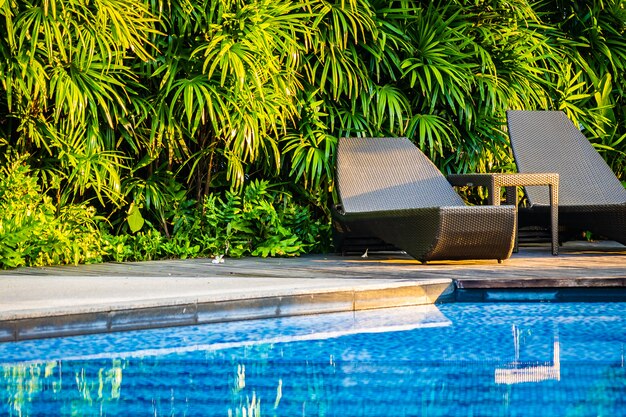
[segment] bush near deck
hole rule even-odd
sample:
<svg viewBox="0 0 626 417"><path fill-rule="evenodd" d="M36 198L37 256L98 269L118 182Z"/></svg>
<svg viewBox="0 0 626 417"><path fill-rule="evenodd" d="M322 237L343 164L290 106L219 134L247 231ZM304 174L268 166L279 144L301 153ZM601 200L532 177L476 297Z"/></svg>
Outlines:
<svg viewBox="0 0 626 417"><path fill-rule="evenodd" d="M20 154L40 189L39 216L59 231L45 236L46 246L28 237L39 233L29 221L2 213L17 235L24 232L20 245L4 236L5 266L206 255L210 252L191 225L204 221L214 198L219 210L227 210L232 199L245 200L246 190L266 180L277 207L285 202L299 215L276 214L282 223L300 215L316 244L271 223L258 230L232 221L214 251L231 254L287 255L329 248L329 208L334 192L334 155L338 136L407 136L417 143L444 172L493 172L514 170L505 130L505 109L562 109L583 129L622 181L626 180L626 105L624 101L626 58L626 2L622 0L578 2L477 1L390 1L368 0L327 1L255 0L144 1L124 0L0 0L0 165L9 169ZM36 185L25 180L26 197ZM198 216L181 226L180 218ZM23 209L7 203L6 210Z"/></svg>

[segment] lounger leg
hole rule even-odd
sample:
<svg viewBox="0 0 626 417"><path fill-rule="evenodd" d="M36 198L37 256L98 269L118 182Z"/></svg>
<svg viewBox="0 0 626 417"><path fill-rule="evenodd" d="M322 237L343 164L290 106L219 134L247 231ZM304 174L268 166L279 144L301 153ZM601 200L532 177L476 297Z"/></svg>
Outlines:
<svg viewBox="0 0 626 417"><path fill-rule="evenodd" d="M551 224L552 232L552 254L556 256L558 253L559 248L558 233L558 187L552 186L554 185L549 185L550 195Z"/></svg>
<svg viewBox="0 0 626 417"><path fill-rule="evenodd" d="M514 241L514 245L513 252L518 254L519 250L519 218L518 205L517 186L509 186L505 188L506 202L507 205L514 205L515 207L516 216L518 216L518 221L517 226L515 229Z"/></svg>

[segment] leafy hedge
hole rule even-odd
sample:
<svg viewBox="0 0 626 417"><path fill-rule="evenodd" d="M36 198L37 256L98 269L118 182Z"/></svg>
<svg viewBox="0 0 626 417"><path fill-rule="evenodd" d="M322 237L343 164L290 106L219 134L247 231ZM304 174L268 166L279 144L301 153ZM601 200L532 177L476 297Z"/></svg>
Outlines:
<svg viewBox="0 0 626 417"><path fill-rule="evenodd" d="M0 264L3 268L30 265L45 265L90 262L102 260L102 252L100 234L96 221L94 208L85 203L65 205L59 208L55 206L52 199L44 193L37 177L24 162L25 158L20 158L11 162L0 170Z"/></svg>
<svg viewBox="0 0 626 417"><path fill-rule="evenodd" d="M576 121L622 180L626 180L626 81L625 0L570 2L489 1L273 0L97 0L0 0L0 166L11 167L11 155L22 155L47 198L40 201L47 216L67 217L74 212L81 229L95 220L104 239L120 259L202 255L202 244L184 235L179 216L193 207L206 215L216 195L225 203L237 197L245 204L245 189L266 180L271 184L286 184L295 207L308 207L311 229L328 230L328 205L334 193L333 166L338 136L409 136L446 172L513 170L504 124L506 109L561 109ZM295 251L279 237L269 246L255 239L250 248L230 236L228 253L289 254ZM84 262L86 257L72 253L54 256L52 262ZM303 251L327 247L327 234L317 246L303 239ZM161 238L168 249L142 250ZM235 229L246 243L246 230ZM96 211L89 218L87 204Z"/></svg>
<svg viewBox="0 0 626 417"><path fill-rule="evenodd" d="M174 234L170 239L152 229L135 234L105 235L106 244L106 259L118 261L176 258L184 259L201 256L221 257L264 256L295 256L308 252L323 252L329 250L329 239L330 225L324 219L316 218L310 206L296 203L291 194L282 186L271 187L266 180L251 182L245 186L241 195L228 190L223 195L209 194L199 209L195 205L186 209L182 207L174 217Z"/></svg>
<svg viewBox="0 0 626 417"><path fill-rule="evenodd" d="M297 204L290 193L282 186L271 187L266 180L253 181L245 186L241 195L227 190L223 196L212 194L207 196L200 208L194 204L178 208L174 217L174 235L168 238L149 225L135 234L112 234L103 218L98 218L93 207L85 203L71 204L58 208L43 191L36 175L23 161L28 158L21 157L2 169L0 183L0 267L7 268L22 266L89 263L107 261L136 261L169 258L213 257L270 256L296 256L309 251L320 252L328 250L329 223L321 219L315 219L310 206Z"/></svg>

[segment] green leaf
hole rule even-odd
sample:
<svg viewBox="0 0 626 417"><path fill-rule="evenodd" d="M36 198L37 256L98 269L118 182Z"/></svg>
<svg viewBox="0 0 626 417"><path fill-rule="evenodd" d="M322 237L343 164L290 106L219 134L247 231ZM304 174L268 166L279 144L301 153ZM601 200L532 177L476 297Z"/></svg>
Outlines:
<svg viewBox="0 0 626 417"><path fill-rule="evenodd" d="M141 214L139 207L133 202L130 206L129 211L128 209L127 219L126 219L132 233L135 233L142 229L145 221Z"/></svg>

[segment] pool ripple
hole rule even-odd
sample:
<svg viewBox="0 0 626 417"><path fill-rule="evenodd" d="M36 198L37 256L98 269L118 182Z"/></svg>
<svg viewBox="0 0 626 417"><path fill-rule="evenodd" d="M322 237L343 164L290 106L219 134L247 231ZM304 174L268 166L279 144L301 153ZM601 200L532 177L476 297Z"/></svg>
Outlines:
<svg viewBox="0 0 626 417"><path fill-rule="evenodd" d="M460 303L244 322L4 344L0 345L2 377L0 381L0 414L29 416L42 415L324 416L615 416L626 414L626 370L624 361L626 341L626 303L542 303L470 304Z"/></svg>

